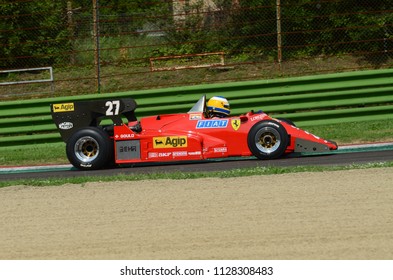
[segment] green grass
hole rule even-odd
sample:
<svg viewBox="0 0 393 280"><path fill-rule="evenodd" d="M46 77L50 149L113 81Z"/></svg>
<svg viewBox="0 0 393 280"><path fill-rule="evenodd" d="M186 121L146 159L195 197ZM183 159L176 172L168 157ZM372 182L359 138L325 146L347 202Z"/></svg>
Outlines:
<svg viewBox="0 0 393 280"><path fill-rule="evenodd" d="M17 166L32 165L55 164L61 164L68 163L65 153L65 143L56 143L54 144L40 144L32 146L28 145L22 146L16 146L0 148L0 166Z"/></svg>
<svg viewBox="0 0 393 280"><path fill-rule="evenodd" d="M69 178L28 179L24 179L11 181L0 181L0 188L10 186L25 185L39 187L52 186L68 184L76 184L84 187L87 182L112 182L149 180L166 179L177 180L203 178L227 178L234 177L257 176L292 173L307 172L337 171L341 170L364 169L372 168L393 167L393 161L391 162L377 163L373 163L358 165L336 166L306 166L284 167L274 167L270 166L266 167L258 167L212 172L185 172L163 173L137 174L122 174L110 176L84 176Z"/></svg>
<svg viewBox="0 0 393 280"><path fill-rule="evenodd" d="M384 142L393 141L393 119L388 119L383 121L352 122L337 124L316 126L308 127L306 126L301 128L311 132L316 135L326 139L333 140L340 144L363 143L380 142Z"/></svg>
<svg viewBox="0 0 393 280"><path fill-rule="evenodd" d="M377 121L346 123L330 125L326 125L307 127L300 127L322 138L336 141L339 145L341 144L390 141L393 141L393 120L387 120L385 121ZM0 148L0 166L30 165L51 164L64 164L68 163L65 153L65 143L48 144L43 144L32 146L21 146L5 148Z"/></svg>

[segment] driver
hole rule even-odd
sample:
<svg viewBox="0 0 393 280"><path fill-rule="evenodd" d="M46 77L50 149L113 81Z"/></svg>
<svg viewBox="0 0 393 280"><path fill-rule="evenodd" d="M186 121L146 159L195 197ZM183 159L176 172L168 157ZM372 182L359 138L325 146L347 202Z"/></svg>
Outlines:
<svg viewBox="0 0 393 280"><path fill-rule="evenodd" d="M229 116L230 114L230 107L229 103L227 99L221 96L215 96L211 98L210 98L208 102L207 103L207 113L209 118L217 117L220 118L224 118Z"/></svg>

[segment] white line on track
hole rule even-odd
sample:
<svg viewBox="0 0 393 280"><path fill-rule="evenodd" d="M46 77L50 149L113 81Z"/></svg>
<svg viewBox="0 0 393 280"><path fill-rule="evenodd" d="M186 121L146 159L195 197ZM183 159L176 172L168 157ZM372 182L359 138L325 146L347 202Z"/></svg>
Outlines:
<svg viewBox="0 0 393 280"><path fill-rule="evenodd" d="M67 169L71 169L73 165L69 164L65 164L63 165L52 165L32 166L12 166L0 167L0 174L3 173L11 172L24 171L43 171L48 170Z"/></svg>
<svg viewBox="0 0 393 280"><path fill-rule="evenodd" d="M338 150L353 149L359 149L376 148L393 147L393 142L388 142L386 143L377 143L359 144L355 144L343 145L338 147Z"/></svg>

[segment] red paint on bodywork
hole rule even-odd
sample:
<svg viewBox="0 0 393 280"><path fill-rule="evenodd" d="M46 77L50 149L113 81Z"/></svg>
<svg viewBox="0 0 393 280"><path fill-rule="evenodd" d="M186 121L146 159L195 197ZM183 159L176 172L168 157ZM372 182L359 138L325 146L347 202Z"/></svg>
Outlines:
<svg viewBox="0 0 393 280"><path fill-rule="evenodd" d="M220 119L210 119L200 112L190 112L188 113L161 115L141 118L139 122L142 129L138 132L131 129L137 122L134 122L114 127L115 158L117 163L158 162L168 161L197 160L213 158L222 158L240 156L252 156L247 141L249 131L257 122L268 120L274 120L280 122L291 139L284 154L293 153L295 149L295 142L298 138L322 144L328 147L329 151L337 149L337 145L333 142L325 140L285 122L274 119L262 112L255 113L251 112L243 115ZM139 151L139 158L125 159L119 159L118 153L116 147L120 141L129 141L138 145Z"/></svg>

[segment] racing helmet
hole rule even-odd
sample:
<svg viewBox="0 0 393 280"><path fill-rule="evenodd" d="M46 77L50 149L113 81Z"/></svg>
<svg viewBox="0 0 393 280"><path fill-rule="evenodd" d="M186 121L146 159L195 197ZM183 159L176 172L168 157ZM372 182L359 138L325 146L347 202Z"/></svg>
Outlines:
<svg viewBox="0 0 393 280"><path fill-rule="evenodd" d="M208 102L207 103L207 109L209 116L214 117L226 117L230 115L230 107L229 103L227 99L221 96L215 96L211 98L210 98Z"/></svg>

